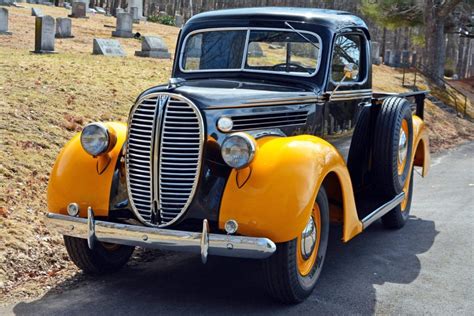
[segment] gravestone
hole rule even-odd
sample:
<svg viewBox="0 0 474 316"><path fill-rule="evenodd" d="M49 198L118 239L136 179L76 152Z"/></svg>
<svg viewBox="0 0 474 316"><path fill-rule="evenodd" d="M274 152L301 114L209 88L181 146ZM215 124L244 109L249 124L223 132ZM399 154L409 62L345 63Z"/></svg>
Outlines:
<svg viewBox="0 0 474 316"><path fill-rule="evenodd" d="M105 15L106 14L106 10L104 8L100 7L95 7L96 12L99 14Z"/></svg>
<svg viewBox="0 0 474 316"><path fill-rule="evenodd" d="M126 55L125 52L118 41L113 39L94 39L93 42L93 54L97 55L114 56L122 57Z"/></svg>
<svg viewBox="0 0 474 316"><path fill-rule="evenodd" d="M167 13L165 11L161 11L157 14L162 17L167 16Z"/></svg>
<svg viewBox="0 0 474 316"><path fill-rule="evenodd" d="M417 53L415 50L412 54L411 67L417 67Z"/></svg>
<svg viewBox="0 0 474 316"><path fill-rule="evenodd" d="M53 17L49 16L44 16L40 17L36 17L35 26L35 50L32 52L41 54L48 53L54 53L55 35L55 21Z"/></svg>
<svg viewBox="0 0 474 316"><path fill-rule="evenodd" d="M116 25L116 30L112 32L112 37L132 38L134 35L132 31L133 24L132 15L128 13L119 13L121 14L117 14Z"/></svg>
<svg viewBox="0 0 474 316"><path fill-rule="evenodd" d="M248 47L248 56L251 57L264 57L264 54L262 49L259 44L255 42L251 42Z"/></svg>
<svg viewBox="0 0 474 316"><path fill-rule="evenodd" d="M0 8L0 35L11 35L12 33L8 31L8 15L9 13L7 9L5 8Z"/></svg>
<svg viewBox="0 0 474 316"><path fill-rule="evenodd" d="M132 7L130 10L130 14L132 15L133 23L137 23L137 25L140 21L139 15L138 12L138 8L136 7Z"/></svg>
<svg viewBox="0 0 474 316"><path fill-rule="evenodd" d="M376 42L371 42L371 55L372 63L378 65L381 63L380 52L380 43Z"/></svg>
<svg viewBox="0 0 474 316"><path fill-rule="evenodd" d="M403 50L401 54L401 66L404 67L409 67L410 51L406 50Z"/></svg>
<svg viewBox="0 0 474 316"><path fill-rule="evenodd" d="M144 36L142 42L142 51L136 51L134 55L141 57L148 57L162 59L169 59L171 56L166 45L161 37L157 36Z"/></svg>
<svg viewBox="0 0 474 316"><path fill-rule="evenodd" d="M9 6L13 5L13 2L15 1L11 0L0 0L0 5Z"/></svg>
<svg viewBox="0 0 474 316"><path fill-rule="evenodd" d="M143 14L143 1L141 0L129 0L129 8L128 12L133 15L132 16L134 20L145 20L145 17L141 14ZM135 15L133 14L132 10L133 8L137 8Z"/></svg>
<svg viewBox="0 0 474 316"><path fill-rule="evenodd" d="M181 28L184 24L184 17L180 15L175 15L175 26Z"/></svg>
<svg viewBox="0 0 474 316"><path fill-rule="evenodd" d="M390 65L390 61L391 55L392 54L391 50L386 50L384 55L384 59L383 60L385 65Z"/></svg>
<svg viewBox="0 0 474 316"><path fill-rule="evenodd" d="M120 7L116 9L116 15L123 13L125 13L125 10L122 8Z"/></svg>
<svg viewBox="0 0 474 316"><path fill-rule="evenodd" d="M393 67L400 67L401 63L401 51L397 50L396 50L391 54L390 59L390 66Z"/></svg>
<svg viewBox="0 0 474 316"><path fill-rule="evenodd" d="M64 7L64 2L65 4L64 0L54 0L54 2L55 6L60 7Z"/></svg>
<svg viewBox="0 0 474 316"><path fill-rule="evenodd" d="M58 38L73 38L72 31L72 22L70 18L57 18L56 21L56 32L55 37Z"/></svg>
<svg viewBox="0 0 474 316"><path fill-rule="evenodd" d="M32 8L31 11L32 9L31 13L32 11L32 16L38 17L42 17L43 15L42 11L40 10L42 9L36 8Z"/></svg>
<svg viewBox="0 0 474 316"><path fill-rule="evenodd" d="M72 7L70 3L66 2L65 2L63 6L65 6L63 7L69 10L72 10Z"/></svg>
<svg viewBox="0 0 474 316"><path fill-rule="evenodd" d="M87 12L86 4L83 2L73 2L72 4L72 8L71 13L69 16L69 17L74 18L87 18L86 12Z"/></svg>

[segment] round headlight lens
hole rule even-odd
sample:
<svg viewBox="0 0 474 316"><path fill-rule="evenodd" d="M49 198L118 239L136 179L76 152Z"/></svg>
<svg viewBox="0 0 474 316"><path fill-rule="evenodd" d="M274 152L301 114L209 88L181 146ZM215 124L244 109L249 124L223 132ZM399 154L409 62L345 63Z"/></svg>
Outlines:
<svg viewBox="0 0 474 316"><path fill-rule="evenodd" d="M243 168L247 166L251 163L255 154L256 146L255 141L252 137L247 134L243 133L234 133L225 139L222 145L221 149L221 153L224 161L231 167L239 169Z"/></svg>
<svg viewBox="0 0 474 316"><path fill-rule="evenodd" d="M82 146L86 152L93 156L97 156L105 152L108 148L110 139L109 134L107 127L102 124L98 123L92 123L85 126L81 134L80 140Z"/></svg>

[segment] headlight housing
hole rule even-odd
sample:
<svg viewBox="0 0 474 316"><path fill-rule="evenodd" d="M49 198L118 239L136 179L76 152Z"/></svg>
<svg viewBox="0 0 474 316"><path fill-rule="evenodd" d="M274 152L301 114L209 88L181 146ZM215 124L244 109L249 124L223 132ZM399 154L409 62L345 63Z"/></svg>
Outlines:
<svg viewBox="0 0 474 316"><path fill-rule="evenodd" d="M86 152L93 156L98 156L107 152L110 146L110 142L111 138L108 128L103 124L99 123L92 123L85 126L81 133L80 140L82 146Z"/></svg>
<svg viewBox="0 0 474 316"><path fill-rule="evenodd" d="M241 132L237 132L230 135L226 138L222 144L221 148L221 152L223 159L229 166L233 168L240 169L245 167L249 165L252 161L255 155L256 149L256 143L254 139L249 135Z"/></svg>

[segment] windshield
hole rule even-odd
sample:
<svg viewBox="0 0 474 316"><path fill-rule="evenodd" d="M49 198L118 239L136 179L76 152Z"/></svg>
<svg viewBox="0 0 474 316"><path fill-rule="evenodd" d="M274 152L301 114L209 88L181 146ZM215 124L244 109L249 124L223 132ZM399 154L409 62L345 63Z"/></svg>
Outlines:
<svg viewBox="0 0 474 316"><path fill-rule="evenodd" d="M314 75L318 71L321 47L321 43L318 36L312 33L300 31L304 36L290 30L242 29L222 29L224 30L201 31L193 33L186 38L182 52L180 64L182 72L229 71L242 71L267 72L308 76Z"/></svg>

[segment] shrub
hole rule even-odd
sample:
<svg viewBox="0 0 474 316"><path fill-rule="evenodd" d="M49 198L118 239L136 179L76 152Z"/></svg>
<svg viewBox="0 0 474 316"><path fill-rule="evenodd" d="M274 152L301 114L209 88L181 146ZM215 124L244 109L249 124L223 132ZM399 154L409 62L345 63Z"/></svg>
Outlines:
<svg viewBox="0 0 474 316"><path fill-rule="evenodd" d="M166 15L162 16L158 15L153 15L148 17L148 21L151 22L159 23L161 24L174 26L175 25L175 21L173 17L173 16Z"/></svg>

